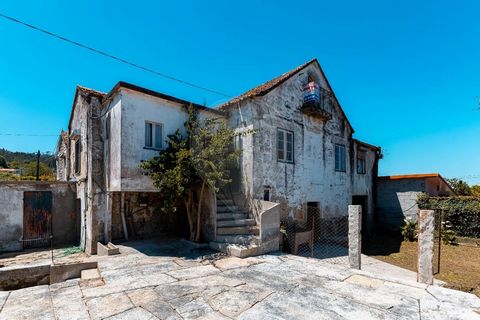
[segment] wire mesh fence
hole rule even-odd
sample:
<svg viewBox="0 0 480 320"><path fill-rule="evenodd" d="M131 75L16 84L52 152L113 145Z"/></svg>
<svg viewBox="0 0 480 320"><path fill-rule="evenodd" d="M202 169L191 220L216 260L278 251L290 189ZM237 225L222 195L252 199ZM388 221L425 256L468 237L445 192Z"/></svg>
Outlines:
<svg viewBox="0 0 480 320"><path fill-rule="evenodd" d="M441 260L442 242L443 229L445 222L443 218L443 214L442 210L438 209L434 212L434 237L433 260L433 275L440 273Z"/></svg>
<svg viewBox="0 0 480 320"><path fill-rule="evenodd" d="M282 222L282 229L284 230L283 243L283 250L291 254L320 259L325 259L332 263L343 264L348 264L348 216L330 217L322 217L320 213L320 209L315 207L308 207L306 211L306 217L301 220L295 220L291 218L284 219Z"/></svg>

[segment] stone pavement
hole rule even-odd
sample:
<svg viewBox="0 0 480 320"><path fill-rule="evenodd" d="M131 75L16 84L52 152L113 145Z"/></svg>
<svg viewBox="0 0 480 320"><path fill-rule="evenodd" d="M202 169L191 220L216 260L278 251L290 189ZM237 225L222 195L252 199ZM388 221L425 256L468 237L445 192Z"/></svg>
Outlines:
<svg viewBox="0 0 480 320"><path fill-rule="evenodd" d="M102 279L92 281L75 279L49 286L44 285L7 292L0 292L0 319L207 319L417 319L480 319L480 299L470 294L436 286L421 285L414 282L389 280L365 271L356 271L320 260L290 255L274 254L244 259L214 255L200 249L177 243L159 245L153 248L139 243L131 246L120 246L122 255L98 258L99 268Z"/></svg>

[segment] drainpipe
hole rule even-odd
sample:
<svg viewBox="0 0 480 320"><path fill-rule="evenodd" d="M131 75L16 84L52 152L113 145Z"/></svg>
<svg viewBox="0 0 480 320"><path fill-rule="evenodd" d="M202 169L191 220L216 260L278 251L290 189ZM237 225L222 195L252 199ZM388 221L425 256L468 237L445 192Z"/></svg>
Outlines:
<svg viewBox="0 0 480 320"><path fill-rule="evenodd" d="M121 192L121 215L122 223L124 234L125 240L129 241L128 240L128 233L125 216L125 204L124 206L125 200L125 193L123 192Z"/></svg>

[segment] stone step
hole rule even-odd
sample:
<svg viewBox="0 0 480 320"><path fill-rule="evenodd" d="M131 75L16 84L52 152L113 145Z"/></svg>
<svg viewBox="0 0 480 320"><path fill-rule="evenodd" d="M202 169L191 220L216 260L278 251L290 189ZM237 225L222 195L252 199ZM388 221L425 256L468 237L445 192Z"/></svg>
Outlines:
<svg viewBox="0 0 480 320"><path fill-rule="evenodd" d="M230 199L218 199L218 197L216 201L217 205L218 206L222 205L227 206L232 206L234 205L234 201Z"/></svg>
<svg viewBox="0 0 480 320"><path fill-rule="evenodd" d="M79 277L83 280L88 280L93 279L100 278L100 274L97 268L93 268L95 269L86 269L81 271L81 277Z"/></svg>
<svg viewBox="0 0 480 320"><path fill-rule="evenodd" d="M232 227L251 226L255 226L256 224L256 220L254 219L240 219L236 220L227 220L217 221L217 227Z"/></svg>
<svg viewBox="0 0 480 320"><path fill-rule="evenodd" d="M217 205L217 213L226 213L238 211L238 207L233 205L229 206Z"/></svg>
<svg viewBox="0 0 480 320"><path fill-rule="evenodd" d="M217 235L259 235L259 228L256 226L243 226L241 227L218 227L217 230Z"/></svg>
<svg viewBox="0 0 480 320"><path fill-rule="evenodd" d="M218 242L210 242L210 248L217 251L223 252L232 256L243 258L263 254L264 252L263 247L259 245L252 245L246 246L235 244L230 244Z"/></svg>
<svg viewBox="0 0 480 320"><path fill-rule="evenodd" d="M216 240L216 242L226 243L239 244L247 245L250 244L259 244L259 238L253 235L240 234L242 235L217 235Z"/></svg>
<svg viewBox="0 0 480 320"><path fill-rule="evenodd" d="M217 213L217 221L226 220L246 219L248 218L248 214L244 212L237 212L233 213Z"/></svg>

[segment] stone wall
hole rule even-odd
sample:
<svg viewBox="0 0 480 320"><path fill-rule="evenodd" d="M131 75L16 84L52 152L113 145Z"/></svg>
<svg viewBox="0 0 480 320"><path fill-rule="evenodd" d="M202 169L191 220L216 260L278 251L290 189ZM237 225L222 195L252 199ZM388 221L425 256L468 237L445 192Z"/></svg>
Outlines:
<svg viewBox="0 0 480 320"><path fill-rule="evenodd" d="M340 107L334 101L328 108L331 112L332 119L327 121L304 114L299 110L303 103L303 92L302 87L309 75L314 77L321 87L329 89L327 81L316 65L312 64L263 96L244 100L237 104L228 107L230 125L240 131L250 130L256 133L242 137L243 151L241 162L241 189L245 205L250 207L253 199L263 199L265 189L269 189L271 201L280 203L280 213L282 218L291 217L301 221L306 218L306 203L311 202L319 203L322 217L335 216L347 216L348 205L352 203L352 195L368 195L372 209L373 168L375 159L370 155L375 152L369 151L367 174L361 177L357 176L354 142L352 135L353 131ZM277 160L277 132L278 128L294 132L294 163L286 163ZM346 172L335 171L335 144L343 144L346 149ZM371 216L374 210L369 210ZM237 204L240 197L236 197Z"/></svg>
<svg viewBox="0 0 480 320"><path fill-rule="evenodd" d="M22 250L23 246L21 240L23 237L23 207L24 191L52 191L52 223L53 245L74 244L78 244L79 236L79 225L80 221L75 198L76 190L75 183L61 182L16 181L12 182L1 181L0 184L0 252L5 251L13 251Z"/></svg>
<svg viewBox="0 0 480 320"><path fill-rule="evenodd" d="M104 133L101 118L103 107L101 103L101 98L96 94L77 89L77 94L73 111L69 126L70 147L68 160L69 168L69 181L75 181L77 185L77 197L80 201L81 223L81 237L80 246L89 254L94 254L96 251L96 245L97 241L104 241L107 236L105 232L106 229L105 222L107 216L104 168L104 153L103 149L104 145ZM81 146L81 151L79 156L80 162L80 170L76 173L75 166L75 144L78 140Z"/></svg>
<svg viewBox="0 0 480 320"><path fill-rule="evenodd" d="M390 180L379 178L377 186L377 205L379 224L382 228L394 230L398 230L403 224L405 218L416 221L418 213L418 207L416 203L419 194L425 191L425 179L408 179Z"/></svg>
<svg viewBox="0 0 480 320"><path fill-rule="evenodd" d="M185 231L188 231L188 226L184 216L183 207L180 206L178 212L165 212L162 210L163 200L159 192L125 192L125 202L124 206L125 216L128 231L129 239L142 239L155 237L165 235L184 235ZM121 192L111 193L112 217L111 231L113 240L124 240L124 235L121 214Z"/></svg>

